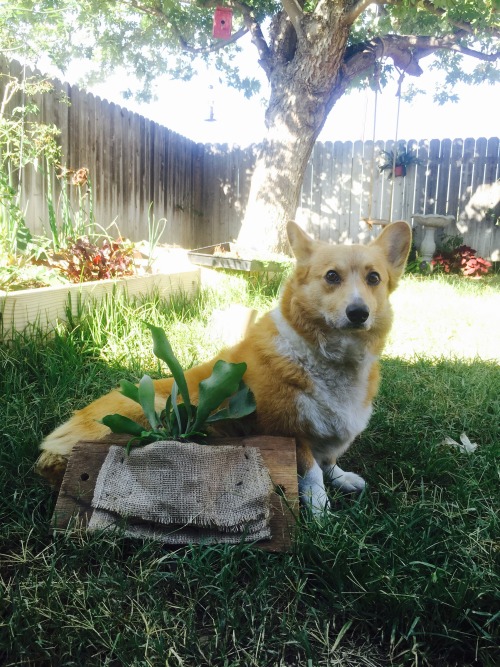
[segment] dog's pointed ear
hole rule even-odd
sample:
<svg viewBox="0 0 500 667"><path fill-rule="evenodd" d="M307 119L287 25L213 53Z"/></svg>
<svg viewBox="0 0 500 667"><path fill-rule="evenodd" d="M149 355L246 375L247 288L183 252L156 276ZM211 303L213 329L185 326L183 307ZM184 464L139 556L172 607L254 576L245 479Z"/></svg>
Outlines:
<svg viewBox="0 0 500 667"><path fill-rule="evenodd" d="M397 221L386 226L376 240L371 243L381 247L392 269L393 276L396 281L400 278L403 273L410 248L412 235L410 225L404 221Z"/></svg>
<svg viewBox="0 0 500 667"><path fill-rule="evenodd" d="M297 260L304 260L310 257L314 242L302 229L296 222L290 220L287 225L287 234L293 253Z"/></svg>

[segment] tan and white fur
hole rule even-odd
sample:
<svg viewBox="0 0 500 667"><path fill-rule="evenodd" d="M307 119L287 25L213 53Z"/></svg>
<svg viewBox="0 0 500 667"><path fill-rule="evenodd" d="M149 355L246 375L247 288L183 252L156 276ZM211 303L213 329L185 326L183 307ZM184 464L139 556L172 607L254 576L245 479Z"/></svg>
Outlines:
<svg viewBox="0 0 500 667"><path fill-rule="evenodd" d="M278 307L265 315L251 327L242 341L224 350L215 358L185 372L192 400L196 403L198 383L210 374L216 359L248 364L244 379L254 393L257 406L256 412L245 420L245 433L296 437L300 497L315 513L324 510L328 505L325 482L348 492L363 490L365 482L358 474L342 471L336 461L366 427L372 413L372 403L379 386L379 358L392 322L392 314L389 298L403 272L411 241L410 227L406 222L400 221L387 226L376 240L367 245L334 245L312 240L294 221L288 224L288 237L296 259L296 269L284 287ZM110 431L98 421L107 414L118 413L139 421L144 420L140 406L114 390L76 413L43 440L38 465L39 471L55 481L61 477L74 444L80 440L96 440L106 436ZM159 410L163 407L172 385L171 378L154 381ZM234 433L223 426L217 429L220 434Z"/></svg>

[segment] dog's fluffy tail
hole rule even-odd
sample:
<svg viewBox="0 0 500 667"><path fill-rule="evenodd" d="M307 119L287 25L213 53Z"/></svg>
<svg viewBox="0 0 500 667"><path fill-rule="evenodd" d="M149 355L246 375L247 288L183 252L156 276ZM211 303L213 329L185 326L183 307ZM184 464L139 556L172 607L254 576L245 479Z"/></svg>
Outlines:
<svg viewBox="0 0 500 667"><path fill-rule="evenodd" d="M119 392L114 390L80 410L76 411L71 418L46 436L40 446L41 453L36 465L36 471L53 483L60 481L67 465L67 461L75 444L80 441L90 441L101 440L110 433L110 429L99 422L108 414L121 414L147 426L143 412L139 404L124 396ZM157 408L160 412L164 407L165 398L171 390L172 380L168 379L155 382L157 390Z"/></svg>

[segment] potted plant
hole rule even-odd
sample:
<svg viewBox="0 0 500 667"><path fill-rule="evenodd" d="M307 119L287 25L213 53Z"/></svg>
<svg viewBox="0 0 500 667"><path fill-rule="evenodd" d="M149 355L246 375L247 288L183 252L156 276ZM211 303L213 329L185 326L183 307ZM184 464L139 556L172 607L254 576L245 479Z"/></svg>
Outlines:
<svg viewBox="0 0 500 667"><path fill-rule="evenodd" d="M409 150L401 146L394 155L394 151L381 151L380 156L382 163L379 167L380 173L388 169L388 177L392 178L394 172L394 177L402 177L406 176L407 167L414 164L419 165L424 164L417 156L416 150Z"/></svg>

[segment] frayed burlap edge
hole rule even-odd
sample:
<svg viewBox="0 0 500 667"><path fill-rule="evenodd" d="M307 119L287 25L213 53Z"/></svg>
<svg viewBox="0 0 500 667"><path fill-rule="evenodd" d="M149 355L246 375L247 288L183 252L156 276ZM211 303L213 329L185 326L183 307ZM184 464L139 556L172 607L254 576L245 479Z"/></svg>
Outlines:
<svg viewBox="0 0 500 667"><path fill-rule="evenodd" d="M95 509L88 526L89 530L114 530L121 525L125 535L133 537L146 537L173 544L196 542L214 543L219 542L236 543L240 541L255 541L271 538L269 525L271 481L258 449L251 447L215 446L164 441L133 450L128 457L122 447L111 447L99 474L92 503Z"/></svg>

